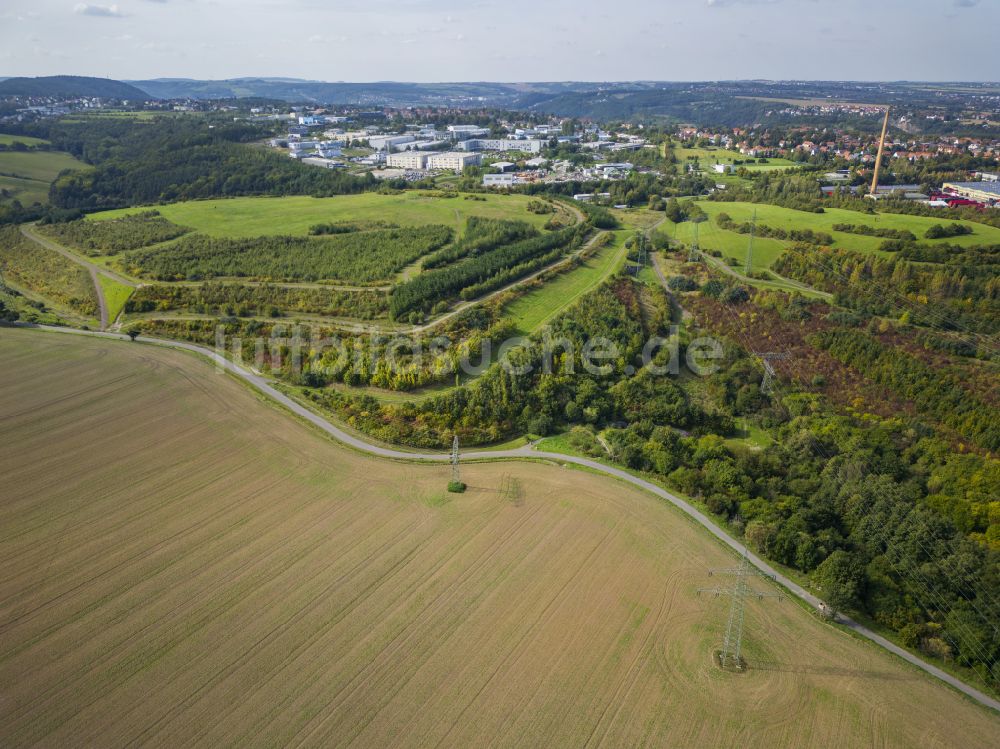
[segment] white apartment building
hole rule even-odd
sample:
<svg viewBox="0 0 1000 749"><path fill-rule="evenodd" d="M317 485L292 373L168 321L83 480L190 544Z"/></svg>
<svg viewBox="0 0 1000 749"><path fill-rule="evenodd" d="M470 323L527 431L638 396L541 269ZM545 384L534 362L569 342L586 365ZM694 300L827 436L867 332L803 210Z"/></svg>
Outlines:
<svg viewBox="0 0 1000 749"><path fill-rule="evenodd" d="M421 151L404 151L397 153L391 153L386 156L386 165L390 167L406 169L426 169L429 154Z"/></svg>
<svg viewBox="0 0 1000 749"><path fill-rule="evenodd" d="M455 152L444 152L438 153L427 154L427 169L441 169L450 170L461 173L466 166L479 166L482 162L481 155L477 153Z"/></svg>
<svg viewBox="0 0 1000 749"><path fill-rule="evenodd" d="M491 139L471 138L458 144L459 149L470 151L495 151L499 152L516 151L528 153L540 153L545 144L545 141L534 139L525 140L505 139Z"/></svg>

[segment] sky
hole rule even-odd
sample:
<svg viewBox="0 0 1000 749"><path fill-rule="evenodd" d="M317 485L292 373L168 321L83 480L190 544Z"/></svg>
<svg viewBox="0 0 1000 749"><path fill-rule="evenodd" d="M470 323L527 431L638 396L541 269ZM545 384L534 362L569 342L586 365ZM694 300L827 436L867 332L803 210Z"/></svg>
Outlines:
<svg viewBox="0 0 1000 749"><path fill-rule="evenodd" d="M997 42L1000 37L1000 0L601 0L122 0L112 3L63 0L0 0L0 76L72 74L131 80L162 77L213 79L254 76L280 76L332 81L560 81L781 79L922 80L1000 80Z"/></svg>

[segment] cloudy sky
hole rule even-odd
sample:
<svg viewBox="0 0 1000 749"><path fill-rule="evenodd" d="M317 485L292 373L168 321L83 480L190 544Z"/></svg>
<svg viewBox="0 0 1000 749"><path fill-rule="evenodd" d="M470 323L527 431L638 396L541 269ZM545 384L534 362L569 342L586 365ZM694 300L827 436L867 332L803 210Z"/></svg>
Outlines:
<svg viewBox="0 0 1000 749"><path fill-rule="evenodd" d="M1 0L0 5L0 76L74 74L129 79L161 77L222 78L249 76L286 76L333 81L405 80L409 81L712 80L733 78L908 80L1000 80L997 46L1000 27L1000 0L601 0L118 0L113 4L59 0Z"/></svg>

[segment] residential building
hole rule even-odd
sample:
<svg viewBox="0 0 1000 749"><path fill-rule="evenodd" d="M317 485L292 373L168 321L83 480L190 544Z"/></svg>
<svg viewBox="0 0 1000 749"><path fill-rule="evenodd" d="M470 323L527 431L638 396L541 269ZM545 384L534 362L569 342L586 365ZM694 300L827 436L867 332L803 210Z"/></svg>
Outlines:
<svg viewBox="0 0 1000 749"><path fill-rule="evenodd" d="M477 153L455 152L428 153L426 165L427 169L438 169L451 170L459 173L463 171L466 166L477 166L482 163L482 159L481 155Z"/></svg>
<svg viewBox="0 0 1000 749"><path fill-rule="evenodd" d="M460 142L458 148L468 151L495 151L499 152L516 151L527 153L540 153L546 141L537 140L493 139L471 138Z"/></svg>
<svg viewBox="0 0 1000 749"><path fill-rule="evenodd" d="M426 152L420 151L408 151L388 154L386 158L386 164L390 167L406 169L426 169L429 156Z"/></svg>

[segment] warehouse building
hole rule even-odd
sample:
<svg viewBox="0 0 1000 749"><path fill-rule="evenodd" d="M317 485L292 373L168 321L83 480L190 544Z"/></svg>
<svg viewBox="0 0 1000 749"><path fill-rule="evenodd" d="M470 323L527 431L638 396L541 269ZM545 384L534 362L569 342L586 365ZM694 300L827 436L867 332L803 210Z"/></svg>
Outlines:
<svg viewBox="0 0 1000 749"><path fill-rule="evenodd" d="M987 182L951 182L943 184L943 190L970 200L990 205L1000 203L1000 182L995 181Z"/></svg>

